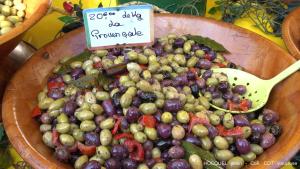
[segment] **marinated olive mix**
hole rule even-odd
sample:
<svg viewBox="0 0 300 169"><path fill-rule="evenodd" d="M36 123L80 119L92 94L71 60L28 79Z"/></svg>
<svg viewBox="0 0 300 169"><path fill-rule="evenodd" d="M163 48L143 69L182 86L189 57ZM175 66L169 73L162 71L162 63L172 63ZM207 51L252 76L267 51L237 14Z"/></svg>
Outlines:
<svg viewBox="0 0 300 169"><path fill-rule="evenodd" d="M221 53L216 52L206 46L184 36L178 36L171 34L155 40L154 45L150 46L130 48L117 48L92 52L87 51L75 57L62 59L48 79L47 85L38 95L38 106L34 109L33 114L41 123L40 130L43 134L42 138L45 144L55 150L55 156L59 161L72 163L75 169L103 169L201 169L205 167L209 168L213 165L228 169L236 169L241 168L257 158L266 149L272 146L280 135L282 129L278 123L279 117L276 112L266 109L250 114L232 114L210 108L210 103L226 108L242 110L251 108L251 101L242 98L247 89L244 85L231 86L227 81L227 76L222 73L214 73L211 68L224 67L238 67L224 58Z"/></svg>
<svg viewBox="0 0 300 169"><path fill-rule="evenodd" d="M25 16L25 12L26 6L22 1L24 0L0 0L0 35L2 35L8 32L13 29L13 27L20 25L23 21Z"/></svg>

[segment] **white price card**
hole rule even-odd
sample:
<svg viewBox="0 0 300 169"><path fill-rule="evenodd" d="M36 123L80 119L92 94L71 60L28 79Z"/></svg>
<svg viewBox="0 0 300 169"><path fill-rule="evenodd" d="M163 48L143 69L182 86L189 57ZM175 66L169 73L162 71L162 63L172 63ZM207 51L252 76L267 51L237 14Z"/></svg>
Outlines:
<svg viewBox="0 0 300 169"><path fill-rule="evenodd" d="M87 45L89 49L110 48L118 46L133 46L149 44L154 42L154 33L153 14L153 10L151 5L133 5L131 6L127 6L107 8L87 9L83 11L83 14Z"/></svg>

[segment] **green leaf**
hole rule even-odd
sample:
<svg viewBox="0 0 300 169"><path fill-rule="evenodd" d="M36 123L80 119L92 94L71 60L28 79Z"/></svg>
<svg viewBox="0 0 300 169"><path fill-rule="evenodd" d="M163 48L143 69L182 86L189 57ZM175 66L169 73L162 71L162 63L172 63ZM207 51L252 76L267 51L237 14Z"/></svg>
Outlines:
<svg viewBox="0 0 300 169"><path fill-rule="evenodd" d="M102 86L109 85L114 79L105 75L100 73L97 80L98 80L98 84Z"/></svg>
<svg viewBox="0 0 300 169"><path fill-rule="evenodd" d="M71 16L61 16L63 17L59 17L58 19L65 24L69 24L73 22L75 22L76 18L75 18Z"/></svg>
<svg viewBox="0 0 300 169"><path fill-rule="evenodd" d="M71 71L71 69L70 65L72 62L79 61L83 62L84 61L88 59L89 59L89 58L91 55L92 54L91 51L85 50L87 51L85 51L82 53L78 55L71 58L65 62L66 63L61 64L61 68L59 70L57 74L65 74Z"/></svg>
<svg viewBox="0 0 300 169"><path fill-rule="evenodd" d="M217 7L214 7L210 8L210 9L208 13L214 15L217 11Z"/></svg>
<svg viewBox="0 0 300 169"><path fill-rule="evenodd" d="M90 88L93 86L97 85L97 77L94 75L88 75L84 76L79 78L80 79L74 80L70 83L77 87L81 89Z"/></svg>
<svg viewBox="0 0 300 169"><path fill-rule="evenodd" d="M184 141L183 140L182 145L185 150L186 158L188 161L189 156L195 154L197 154L201 159L205 161L205 163L204 164L206 169L222 169L222 168L217 161L212 153L197 146L191 143Z"/></svg>
<svg viewBox="0 0 300 169"><path fill-rule="evenodd" d="M209 38L196 35L187 35L187 38L191 40L193 40L197 43L202 44L208 47L217 52L228 52L228 50L221 44Z"/></svg>

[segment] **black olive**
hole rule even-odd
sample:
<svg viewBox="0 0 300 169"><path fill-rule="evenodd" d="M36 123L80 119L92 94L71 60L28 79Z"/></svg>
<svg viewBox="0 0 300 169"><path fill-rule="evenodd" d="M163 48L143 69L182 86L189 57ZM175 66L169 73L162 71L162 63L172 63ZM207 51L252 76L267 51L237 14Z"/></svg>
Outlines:
<svg viewBox="0 0 300 169"><path fill-rule="evenodd" d="M200 89L198 85L197 84L193 84L189 87L191 88L192 95L197 98L199 97L199 93Z"/></svg>
<svg viewBox="0 0 300 169"><path fill-rule="evenodd" d="M164 72L162 73L163 75L163 79L171 79L171 74L168 72Z"/></svg>
<svg viewBox="0 0 300 169"><path fill-rule="evenodd" d="M120 100L121 94L122 93L119 92L115 93L112 97L112 101L114 106L119 107L121 107Z"/></svg>
<svg viewBox="0 0 300 169"><path fill-rule="evenodd" d="M161 140L156 142L156 147L157 147L162 151L168 150L169 148L173 146L172 143L172 141L170 140Z"/></svg>
<svg viewBox="0 0 300 169"><path fill-rule="evenodd" d="M270 133L274 135L275 137L279 137L281 135L282 131L282 127L280 125L276 124L272 125L270 129Z"/></svg>
<svg viewBox="0 0 300 169"><path fill-rule="evenodd" d="M154 102L157 98L156 94L152 92L141 92L139 95L139 96L142 100L144 102Z"/></svg>

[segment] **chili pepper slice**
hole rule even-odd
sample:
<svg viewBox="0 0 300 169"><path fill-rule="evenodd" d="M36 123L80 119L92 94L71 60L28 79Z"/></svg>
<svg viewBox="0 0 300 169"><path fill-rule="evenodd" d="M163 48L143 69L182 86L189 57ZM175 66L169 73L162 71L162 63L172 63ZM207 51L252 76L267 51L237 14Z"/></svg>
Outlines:
<svg viewBox="0 0 300 169"><path fill-rule="evenodd" d="M238 110L238 108L239 106L231 101L232 100L229 100L227 101L229 110L233 111Z"/></svg>
<svg viewBox="0 0 300 169"><path fill-rule="evenodd" d="M115 116L114 117L117 121L115 123L113 128L111 132L113 135L116 134L120 127L120 126L122 119L121 117Z"/></svg>
<svg viewBox="0 0 300 169"><path fill-rule="evenodd" d="M210 61L212 60L212 59L209 54L205 53L204 56L204 58Z"/></svg>
<svg viewBox="0 0 300 169"><path fill-rule="evenodd" d="M37 106L33 109L32 114L32 118L39 116L42 114L41 111L41 109Z"/></svg>
<svg viewBox="0 0 300 169"><path fill-rule="evenodd" d="M189 125L188 132L192 132L191 131L194 125L199 124L207 124L205 125L209 124L209 121L207 119L201 118L190 112L189 114L190 116L190 120Z"/></svg>
<svg viewBox="0 0 300 169"><path fill-rule="evenodd" d="M47 83L48 90L60 88L65 86L66 85L62 82L58 82L52 81Z"/></svg>
<svg viewBox="0 0 300 169"><path fill-rule="evenodd" d="M97 62L93 64L93 68L98 69L103 67L101 62Z"/></svg>
<svg viewBox="0 0 300 169"><path fill-rule="evenodd" d="M239 108L243 111L248 111L249 107L249 101L247 99L243 99L243 101L242 99L239 105Z"/></svg>
<svg viewBox="0 0 300 169"><path fill-rule="evenodd" d="M56 146L60 146L61 145L59 139L59 134L57 130L55 128L52 132L52 144Z"/></svg>
<svg viewBox="0 0 300 169"><path fill-rule="evenodd" d="M216 126L216 127L220 135L225 137L226 136L241 136L243 133L242 127L238 126L235 127L231 129L227 129L223 126L221 125L220 125Z"/></svg>
<svg viewBox="0 0 300 169"><path fill-rule="evenodd" d="M221 68L225 68L227 66L224 64L219 62L215 64L217 65Z"/></svg>
<svg viewBox="0 0 300 169"><path fill-rule="evenodd" d="M78 148L82 154L89 156L91 156L95 154L96 150L96 146L88 146L83 144L79 142L77 143L78 147Z"/></svg>
<svg viewBox="0 0 300 169"><path fill-rule="evenodd" d="M147 65L143 64L139 64L142 69L142 70L146 70L147 69Z"/></svg>
<svg viewBox="0 0 300 169"><path fill-rule="evenodd" d="M150 115L142 115L144 116L140 117L139 122L143 125L150 128L154 128L156 125L156 120L154 116Z"/></svg>
<svg viewBox="0 0 300 169"><path fill-rule="evenodd" d="M135 140L131 140L127 139L128 140L125 140L124 144L130 153L130 158L137 161L143 161L144 159L144 151L143 147L140 143Z"/></svg>
<svg viewBox="0 0 300 169"><path fill-rule="evenodd" d="M122 134L118 134L114 136L115 141L116 140L119 140L123 138L132 139L134 138L132 134L130 133L120 133Z"/></svg>

